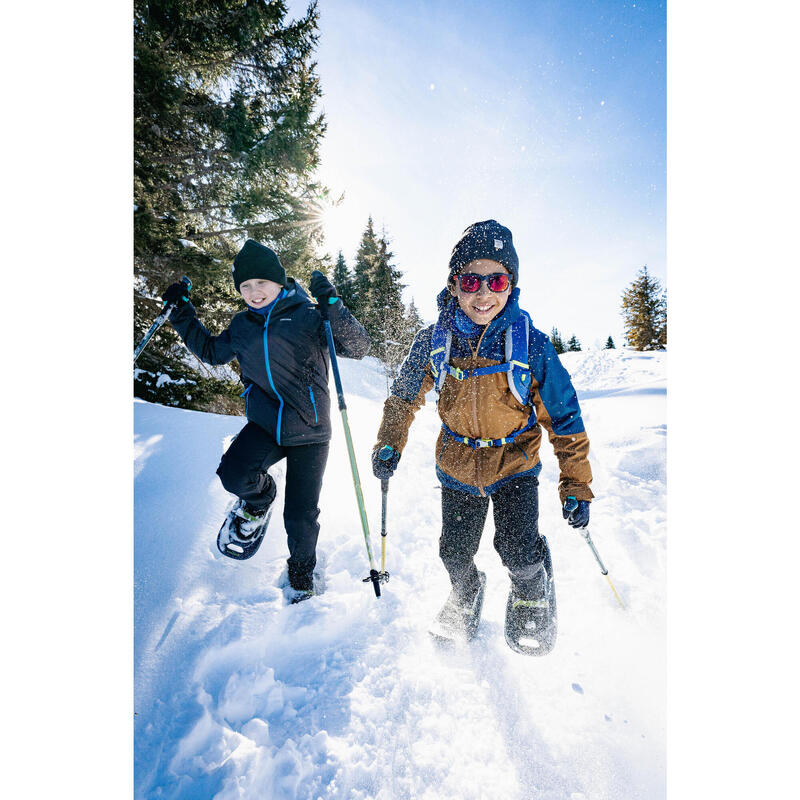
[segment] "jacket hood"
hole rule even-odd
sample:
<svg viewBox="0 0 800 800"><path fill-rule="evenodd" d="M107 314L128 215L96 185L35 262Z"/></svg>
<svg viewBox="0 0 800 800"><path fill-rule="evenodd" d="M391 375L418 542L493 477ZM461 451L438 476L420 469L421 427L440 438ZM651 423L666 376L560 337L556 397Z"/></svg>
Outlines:
<svg viewBox="0 0 800 800"><path fill-rule="evenodd" d="M305 290L292 277L288 277L285 288L286 296L279 302L286 303L291 306L309 303L314 304L315 302Z"/></svg>

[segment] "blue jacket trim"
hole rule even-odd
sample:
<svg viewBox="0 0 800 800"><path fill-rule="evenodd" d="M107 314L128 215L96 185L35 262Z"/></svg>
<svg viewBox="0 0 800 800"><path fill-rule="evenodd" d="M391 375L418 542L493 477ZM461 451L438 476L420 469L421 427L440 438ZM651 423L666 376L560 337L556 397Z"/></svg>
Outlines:
<svg viewBox="0 0 800 800"><path fill-rule="evenodd" d="M245 415L247 415L249 404L249 393L252 388L253 384L248 384L244 391L240 395L240 397L244 397L246 402L245 403Z"/></svg>
<svg viewBox="0 0 800 800"><path fill-rule="evenodd" d="M313 409L314 409L315 423L318 423L317 409L315 400L312 387L309 385L309 393Z"/></svg>
<svg viewBox="0 0 800 800"><path fill-rule="evenodd" d="M274 303L269 307L269 311L266 315L263 336L265 355L266 372L269 383L279 402L279 406L276 427L276 441L279 446L281 443L281 424L284 405L284 401L282 397L278 392L274 384L270 368L269 360L268 329L269 320L274 307ZM282 298L285 294L285 290L282 290L276 301Z"/></svg>
<svg viewBox="0 0 800 800"><path fill-rule="evenodd" d="M474 496L481 496L478 487L461 483L443 471L437 464L436 467L436 475L442 486L462 492ZM489 496L497 490L508 483L521 477L529 476L538 477L542 468L542 464L540 460L533 468L504 478L488 486L484 487L484 495Z"/></svg>

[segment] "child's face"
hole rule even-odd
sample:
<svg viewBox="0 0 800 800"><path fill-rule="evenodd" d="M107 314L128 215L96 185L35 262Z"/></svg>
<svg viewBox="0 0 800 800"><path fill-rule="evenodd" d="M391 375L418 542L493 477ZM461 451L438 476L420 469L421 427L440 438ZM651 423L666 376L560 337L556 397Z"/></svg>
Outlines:
<svg viewBox="0 0 800 800"><path fill-rule="evenodd" d="M240 284L239 290L246 303L253 308L259 308L267 306L277 298L282 288L281 284L267 279L260 279L257 278L244 281Z"/></svg>
<svg viewBox="0 0 800 800"><path fill-rule="evenodd" d="M462 291L460 285L459 274L449 286L451 294L456 297L460 307L470 320L479 325L485 325L501 313L507 302L511 289L511 281L503 292L491 292L486 281L481 281L480 286L477 292L470 293ZM461 270L460 274L473 273L483 276L499 273L509 274L505 267L497 262L487 259L479 259L469 263Z"/></svg>

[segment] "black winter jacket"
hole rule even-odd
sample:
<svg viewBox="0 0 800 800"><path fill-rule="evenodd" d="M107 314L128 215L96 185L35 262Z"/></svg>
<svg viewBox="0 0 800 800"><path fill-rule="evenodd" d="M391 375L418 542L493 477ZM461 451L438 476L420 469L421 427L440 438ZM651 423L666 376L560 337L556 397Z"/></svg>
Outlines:
<svg viewBox="0 0 800 800"><path fill-rule="evenodd" d="M329 355L322 317L305 291L290 278L288 286L266 316L248 309L235 315L227 329L213 337L197 318L191 302L174 311L169 319L187 346L200 360L213 365L226 363L236 358L240 364L246 402L245 411L247 418L274 436L278 444L288 446L326 442L331 438L330 397L328 385ZM370 341L366 331L339 300L329 307L329 317L337 355L360 359L367 353Z"/></svg>

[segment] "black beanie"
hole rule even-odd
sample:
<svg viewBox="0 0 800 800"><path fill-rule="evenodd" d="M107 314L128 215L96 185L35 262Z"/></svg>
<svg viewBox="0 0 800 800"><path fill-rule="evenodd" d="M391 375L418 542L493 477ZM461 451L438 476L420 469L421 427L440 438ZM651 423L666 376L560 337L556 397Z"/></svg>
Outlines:
<svg viewBox="0 0 800 800"><path fill-rule="evenodd" d="M240 283L254 278L267 279L286 287L286 273L276 253L271 249L249 238L233 260L232 274L236 290L239 291Z"/></svg>
<svg viewBox="0 0 800 800"><path fill-rule="evenodd" d="M479 259L490 259L501 264L510 272L512 286L517 285L519 263L517 254L513 244L511 231L494 220L487 220L472 224L464 232L454 247L450 256L448 282L470 262Z"/></svg>

